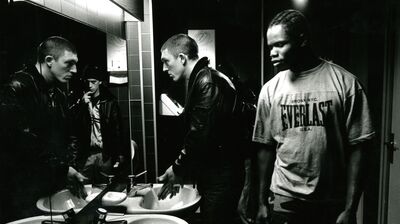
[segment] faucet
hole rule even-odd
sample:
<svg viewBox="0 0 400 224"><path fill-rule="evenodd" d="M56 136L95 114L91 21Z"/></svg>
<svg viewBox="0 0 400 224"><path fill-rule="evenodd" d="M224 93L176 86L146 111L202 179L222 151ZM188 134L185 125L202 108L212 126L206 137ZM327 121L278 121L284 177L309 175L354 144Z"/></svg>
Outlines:
<svg viewBox="0 0 400 224"><path fill-rule="evenodd" d="M110 185L112 183L113 179L115 176L116 175L105 174L107 173L101 172L100 171L101 175L102 175L108 179L108 181L107 185Z"/></svg>
<svg viewBox="0 0 400 224"><path fill-rule="evenodd" d="M128 196L135 196L138 190L144 189L144 188L148 187L152 187L152 184L145 185L141 186L143 188L138 189L134 189L134 188L136 185L136 178L138 178L148 172L146 171L144 171L140 173L135 175L131 174L132 175L128 175L129 183L127 184L126 191Z"/></svg>

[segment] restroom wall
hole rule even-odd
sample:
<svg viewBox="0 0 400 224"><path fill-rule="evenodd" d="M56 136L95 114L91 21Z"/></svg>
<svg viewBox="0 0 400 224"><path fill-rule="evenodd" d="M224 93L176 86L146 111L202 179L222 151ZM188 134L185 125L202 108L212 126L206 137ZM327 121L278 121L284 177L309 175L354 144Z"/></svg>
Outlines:
<svg viewBox="0 0 400 224"><path fill-rule="evenodd" d="M109 0L81 0L77 1L73 0L14 0L14 2L23 1L32 3L45 8L54 12L62 15L71 19L76 20L87 25L103 31L103 32L110 33L119 37L123 38L123 28L122 24L123 18L123 10Z"/></svg>
<svg viewBox="0 0 400 224"><path fill-rule="evenodd" d="M135 141L138 145L139 150L135 152L134 169L135 174L147 169L147 174L143 177L142 181L147 182L154 182L157 175L156 151L157 151L155 124L155 106L154 79L153 38L152 17L151 0L144 0L144 22L129 21L125 22L126 35L127 39L128 68L129 82L129 98L131 121L130 120L131 130L131 139Z"/></svg>

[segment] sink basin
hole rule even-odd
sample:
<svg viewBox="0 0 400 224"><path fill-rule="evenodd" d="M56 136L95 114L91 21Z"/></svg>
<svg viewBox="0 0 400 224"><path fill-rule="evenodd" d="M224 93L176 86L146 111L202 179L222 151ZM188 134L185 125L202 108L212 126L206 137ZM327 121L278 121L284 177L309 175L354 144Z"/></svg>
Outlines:
<svg viewBox="0 0 400 224"><path fill-rule="evenodd" d="M7 224L40 224L43 222L41 221L50 220L50 216L46 216L42 215L44 216L39 216L31 217L19 220L14 221ZM64 221L63 217L60 215L56 215L58 216L53 216L53 221Z"/></svg>
<svg viewBox="0 0 400 224"><path fill-rule="evenodd" d="M112 216L108 216L106 220L108 221L125 220L130 224L188 224L187 222L182 219L172 216L168 215L156 214L146 214L142 215L134 215L116 216L118 217ZM50 220L50 216L34 216L36 217L32 217L19 220L9 223L10 224L40 224L45 220ZM55 221L63 221L63 220L62 216L58 215L53 217L54 222Z"/></svg>
<svg viewBox="0 0 400 224"><path fill-rule="evenodd" d="M72 194L69 190L65 189L64 189L52 195L51 200L52 213L61 213L72 208L74 209L76 213L86 205L89 203L84 199L80 198L79 198L73 195ZM36 204L37 208L45 212L50 212L50 202L49 197L46 197L39 199ZM86 193L87 191L88 197L94 194L98 194L103 189L96 187L92 188L92 185L85 185Z"/></svg>
<svg viewBox="0 0 400 224"><path fill-rule="evenodd" d="M187 222L180 218L168 215L156 214L149 214L147 215L130 215L126 216L126 220L128 221L128 224L188 224Z"/></svg>
<svg viewBox="0 0 400 224"><path fill-rule="evenodd" d="M123 202L114 200L111 205L125 206L127 208L126 213L131 214L168 214L177 215L194 213L198 207L200 199L201 198L197 190L191 185L184 185L178 194L171 198L168 197L164 200L158 200L156 195L161 188L163 184L154 184L153 188L148 188L142 190L142 196L128 197L121 197ZM71 194L69 190L65 189L54 194L51 198L52 213L62 213L72 208L74 209L77 214L84 206L88 204L87 200L83 199L78 198ZM36 205L41 211L50 212L50 202L48 197L37 200ZM93 189L91 185L84 185L88 195L87 199L92 195L98 194L101 190L101 188L94 187ZM108 205L105 201L103 196L103 205ZM150 191L153 189L154 192Z"/></svg>
<svg viewBox="0 0 400 224"><path fill-rule="evenodd" d="M151 188L147 188L147 192L141 197L129 197L123 202L119 204L127 207L127 213L136 214L172 214L174 215L182 213L190 212L194 212L198 207L200 199L201 198L197 190L190 185L184 185L184 187L180 189L179 193L171 198L167 197L166 199L162 200L158 200L156 195L160 190L163 184L154 184L153 187L154 192L152 192Z"/></svg>

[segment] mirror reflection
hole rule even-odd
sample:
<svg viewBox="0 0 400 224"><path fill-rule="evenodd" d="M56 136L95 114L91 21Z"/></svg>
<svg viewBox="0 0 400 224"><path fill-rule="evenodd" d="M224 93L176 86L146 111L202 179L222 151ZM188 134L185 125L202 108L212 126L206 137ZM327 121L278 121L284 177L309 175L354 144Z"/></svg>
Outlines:
<svg viewBox="0 0 400 224"><path fill-rule="evenodd" d="M298 223L397 223L400 219L397 209L400 166L396 144L398 137L397 123L398 95L397 60L399 4L395 0L379 1L375 0L362 4L357 0L294 1L195 0L187 1L62 0L22 1L13 0L0 2L0 153L2 173L0 219L1 223L32 217L38 221L53 219L67 223L87 223L103 217L106 221L136 222L140 215L145 219L161 214L172 223L292 223L294 219ZM111 217L114 213L120 214L116 220Z"/></svg>

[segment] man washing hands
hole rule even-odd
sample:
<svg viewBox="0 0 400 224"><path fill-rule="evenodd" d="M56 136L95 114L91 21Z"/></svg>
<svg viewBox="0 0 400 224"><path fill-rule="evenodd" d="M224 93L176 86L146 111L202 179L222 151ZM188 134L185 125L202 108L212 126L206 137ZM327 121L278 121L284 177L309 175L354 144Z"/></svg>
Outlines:
<svg viewBox="0 0 400 224"><path fill-rule="evenodd" d="M157 180L165 183L158 194L159 199L165 199L168 195L172 197L180 191L176 184L183 185L183 177L192 175L197 184L199 192L202 197L200 205L202 223L208 224L215 223L221 224L226 223L232 224L237 216L236 209L241 190L242 164L239 159L236 139L234 123L231 116L236 95L235 87L226 76L208 66L209 60L205 57L199 59L197 42L185 34L177 34L168 39L161 48L161 60L163 64L163 70L176 82L180 80L184 81L187 95L184 113L184 129L185 137L183 143L183 148L175 162Z"/></svg>
<svg viewBox="0 0 400 224"><path fill-rule="evenodd" d="M183 178L180 176L176 175L173 171L172 166L170 166L162 176L158 177L158 181L163 182L165 182L164 183L161 189L158 193L158 198L159 200L163 200L170 194L170 199L174 196L179 193L180 187L183 187ZM176 186L176 184L178 184L181 186Z"/></svg>
<svg viewBox="0 0 400 224"><path fill-rule="evenodd" d="M72 194L80 198L84 199L88 196L85 188L83 182L84 184L84 181L88 180L88 178L84 176L73 168L74 167L69 167L67 177L67 187Z"/></svg>

